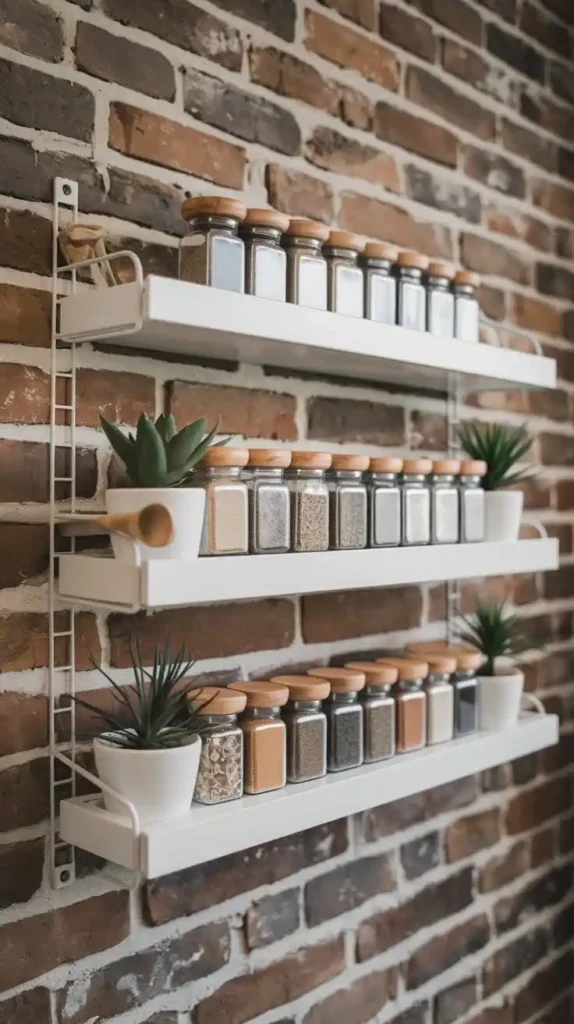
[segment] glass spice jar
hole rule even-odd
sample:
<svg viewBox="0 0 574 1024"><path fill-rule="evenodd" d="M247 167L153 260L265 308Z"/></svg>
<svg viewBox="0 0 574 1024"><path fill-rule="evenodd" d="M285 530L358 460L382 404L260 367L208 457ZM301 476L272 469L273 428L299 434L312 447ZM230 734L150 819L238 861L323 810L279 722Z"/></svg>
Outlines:
<svg viewBox="0 0 574 1024"><path fill-rule="evenodd" d="M291 499L291 549L295 552L326 551L329 547L329 492L324 473L331 467L331 455L323 452L311 452L293 451L290 466L284 473L289 486Z"/></svg>
<svg viewBox="0 0 574 1024"><path fill-rule="evenodd" d="M244 710L247 698L244 693L234 692L226 688L204 687L187 695L190 709L198 713L202 721L202 746L194 797L195 801L205 804L214 804L239 798L243 795L243 734L237 723L237 716Z"/></svg>
<svg viewBox="0 0 574 1024"><path fill-rule="evenodd" d="M327 310L327 265L321 250L322 243L328 239L329 230L325 225L315 221L300 219L292 219L282 241L287 255L287 300L291 303L322 310Z"/></svg>
<svg viewBox="0 0 574 1024"><path fill-rule="evenodd" d="M210 447L193 474L193 483L206 489L206 502L200 551L200 555L219 555L242 554L248 552L248 491L246 483L241 478L241 471L248 461L249 455L248 449L221 447Z"/></svg>
<svg viewBox="0 0 574 1024"><path fill-rule="evenodd" d="M398 277L398 314L397 321L400 326L413 330L426 331L426 290L422 277L428 266L428 258L416 252L405 251L399 253L397 263L396 270Z"/></svg>
<svg viewBox="0 0 574 1024"><path fill-rule="evenodd" d="M457 485L456 477L460 469L460 461L453 459L434 460L432 475L430 479L431 489L431 543L436 544L454 544L459 542L459 520L460 508L459 489Z"/></svg>
<svg viewBox="0 0 574 1024"><path fill-rule="evenodd" d="M248 487L249 509L249 550L253 554L283 553L289 551L291 535L290 524L290 498L289 489L283 478L283 472L291 463L291 452L284 449L250 449L248 462L244 475Z"/></svg>
<svg viewBox="0 0 574 1024"><path fill-rule="evenodd" d="M426 706L427 700L424 688L424 682L428 674L428 666L425 662L403 657L377 658L377 664L388 665L398 669L398 680L393 691L396 703L397 729L397 753L406 753L420 749L426 745L426 723L427 715Z"/></svg>
<svg viewBox="0 0 574 1024"><path fill-rule="evenodd" d="M367 242L363 251L359 258L359 266L363 269L364 283L364 315L367 319L388 325L395 325L397 316L397 279L392 271L398 255L397 249L382 242Z"/></svg>
<svg viewBox="0 0 574 1024"><path fill-rule="evenodd" d="M350 232L341 230L332 230L323 248L323 254L327 262L328 310L351 317L364 318L364 281L362 268L358 266L358 257L365 244L361 237Z"/></svg>
<svg viewBox="0 0 574 1024"><path fill-rule="evenodd" d="M238 236L238 228L246 214L245 205L238 200L215 196L201 196L184 200L181 209L183 218L187 221L189 232L180 242L179 255L179 276L182 280L240 293L244 292L245 272L245 256L244 243Z"/></svg>
<svg viewBox="0 0 574 1024"><path fill-rule="evenodd" d="M457 666L451 678L454 695L454 737L466 735L475 731L478 726L478 686L476 674L483 661L482 655L470 647L459 645L450 646L445 640L411 643L407 650L417 656L425 658L436 654L454 659Z"/></svg>
<svg viewBox="0 0 574 1024"><path fill-rule="evenodd" d="M364 688L366 679L365 674L348 668L326 667L319 667L308 670L308 675L314 678L327 680L330 685L330 692L322 707L327 717L327 767L330 772L342 771L357 767L363 763L364 753L363 724L363 710L357 699L358 693Z"/></svg>
<svg viewBox="0 0 574 1024"><path fill-rule="evenodd" d="M461 461L459 482L460 490L460 539L462 543L482 542L485 538L485 494L482 484L483 479L487 471L487 463L481 460L469 460Z"/></svg>
<svg viewBox="0 0 574 1024"><path fill-rule="evenodd" d="M480 286L481 280L478 274L470 271L461 270L456 273L454 280L454 336L458 340L474 343L479 343L479 305L474 290Z"/></svg>
<svg viewBox="0 0 574 1024"><path fill-rule="evenodd" d="M289 220L287 215L271 209L257 209L249 208L239 230L239 236L243 239L245 247L245 291L249 294L275 301L285 301L287 284L286 254L281 245L282 234L287 231Z"/></svg>
<svg viewBox="0 0 574 1024"><path fill-rule="evenodd" d="M287 780L292 783L303 782L324 776L327 770L327 720L322 708L322 702L329 696L330 684L325 680L312 679L308 676L286 676L275 677L270 681L275 685L286 686L289 691L289 700L283 712L283 716L287 731Z"/></svg>
<svg viewBox="0 0 574 1024"><path fill-rule="evenodd" d="M401 481L402 535L402 544L406 546L429 544L431 539L429 475L433 469L431 460L423 458L404 459Z"/></svg>
<svg viewBox="0 0 574 1024"><path fill-rule="evenodd" d="M337 454L332 457L332 466L326 478L330 495L330 547L337 550L366 548L367 543L367 489L363 481L363 474L369 467L369 456Z"/></svg>
<svg viewBox="0 0 574 1024"><path fill-rule="evenodd" d="M427 280L427 331L448 340L452 340L454 333L454 296L451 288L454 275L454 270L449 264L441 262L431 262L428 267Z"/></svg>
<svg viewBox="0 0 574 1024"><path fill-rule="evenodd" d="M451 678L456 669L456 658L445 655L435 654L431 652L421 651L422 655L429 665L429 673L425 682L425 689L427 697L427 745L433 745L452 740L454 732L454 690L451 682Z"/></svg>
<svg viewBox="0 0 574 1024"><path fill-rule="evenodd" d="M228 689L245 694L247 704L238 722L243 734L244 748L244 791L249 794L258 794L282 788L286 785L286 726L280 715L280 710L286 703L290 694L286 687L258 681L230 683Z"/></svg>
<svg viewBox="0 0 574 1024"><path fill-rule="evenodd" d="M401 491L398 481L398 476L403 468L403 459L390 457L374 457L370 459L369 470L366 479L368 491L368 546L373 548L397 546L401 544L402 523L401 504Z"/></svg>
<svg viewBox="0 0 574 1024"><path fill-rule="evenodd" d="M363 709L364 753L364 763L372 763L392 757L396 751L396 705L391 689L398 679L398 669L394 666L365 662L349 662L345 667L363 673L366 678L366 685L358 696Z"/></svg>

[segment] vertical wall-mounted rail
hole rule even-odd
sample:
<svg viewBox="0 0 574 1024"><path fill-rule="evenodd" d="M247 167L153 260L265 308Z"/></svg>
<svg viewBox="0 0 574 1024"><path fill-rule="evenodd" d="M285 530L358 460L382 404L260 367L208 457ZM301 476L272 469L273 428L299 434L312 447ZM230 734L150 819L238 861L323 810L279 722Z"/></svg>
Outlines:
<svg viewBox="0 0 574 1024"><path fill-rule="evenodd" d="M458 432L460 409L460 383L456 374L449 374L447 401L447 444L449 456L456 457L459 451ZM455 631L455 625L460 612L460 589L458 581L450 580L446 584L447 618L447 638L449 643L456 642Z"/></svg>

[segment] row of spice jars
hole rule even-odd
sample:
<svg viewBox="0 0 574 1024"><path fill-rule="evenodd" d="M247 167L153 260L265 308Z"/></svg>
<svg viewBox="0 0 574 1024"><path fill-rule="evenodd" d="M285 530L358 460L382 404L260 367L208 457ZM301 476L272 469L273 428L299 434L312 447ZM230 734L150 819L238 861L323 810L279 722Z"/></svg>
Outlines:
<svg viewBox="0 0 574 1024"><path fill-rule="evenodd" d="M481 282L477 274L462 270L457 272L447 263L427 260L421 253L401 251L383 242L368 242L352 232L328 229L323 223L301 219L290 219L283 213L270 209L248 209L239 200L206 196L184 200L181 214L188 223L189 233L180 243L179 276L186 281L323 310L432 333L443 337L475 342L479 341L479 308L475 290Z"/></svg>
<svg viewBox="0 0 574 1024"><path fill-rule="evenodd" d="M433 642L410 645L404 657L387 656L374 662L350 662L344 667L311 668L305 676L277 676L269 682L235 682L224 688L205 688L192 694L189 702L204 720L201 757L194 798L199 803L212 804L239 798L245 793L258 794L324 776L327 771L343 771L467 735L477 730L477 673L482 657L470 649Z"/></svg>
<svg viewBox="0 0 574 1024"><path fill-rule="evenodd" d="M391 546L481 542L484 538L484 493L481 482L487 467L483 461L444 459L407 459L285 450L211 447L194 474L194 483L207 489L207 500L200 554L204 555L257 554L374 548Z"/></svg>

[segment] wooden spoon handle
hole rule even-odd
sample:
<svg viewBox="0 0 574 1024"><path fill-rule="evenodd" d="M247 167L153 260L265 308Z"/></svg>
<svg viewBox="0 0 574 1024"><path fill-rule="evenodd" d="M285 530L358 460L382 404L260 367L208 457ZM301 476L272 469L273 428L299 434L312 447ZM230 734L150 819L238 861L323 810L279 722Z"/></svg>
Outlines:
<svg viewBox="0 0 574 1024"><path fill-rule="evenodd" d="M109 530L132 538L141 541L150 547L164 547L172 541L174 532L173 521L170 511L158 502L144 507L139 513L103 515L97 518L98 524Z"/></svg>

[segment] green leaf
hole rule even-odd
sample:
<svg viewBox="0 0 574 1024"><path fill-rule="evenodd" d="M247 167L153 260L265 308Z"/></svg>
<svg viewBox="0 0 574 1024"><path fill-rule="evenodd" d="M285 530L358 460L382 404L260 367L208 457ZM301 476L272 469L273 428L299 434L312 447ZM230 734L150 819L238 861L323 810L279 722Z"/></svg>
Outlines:
<svg viewBox="0 0 574 1024"><path fill-rule="evenodd" d="M185 468L186 472L193 468L201 459L211 445L219 429L220 422L220 418L219 416L217 422L214 427L198 446L190 459L189 459Z"/></svg>
<svg viewBox="0 0 574 1024"><path fill-rule="evenodd" d="M113 449L125 465L131 479L132 473L136 468L136 447L133 441L128 437L114 424L109 421L100 413L99 417L101 426L109 441Z"/></svg>
<svg viewBox="0 0 574 1024"><path fill-rule="evenodd" d="M153 422L143 413L138 421L137 432L137 469L140 485L144 487L158 487L166 485L167 465L165 446Z"/></svg>
<svg viewBox="0 0 574 1024"><path fill-rule="evenodd" d="M201 418L186 426L173 437L167 446L167 465L169 471L184 470L205 435L207 424L206 418Z"/></svg>
<svg viewBox="0 0 574 1024"><path fill-rule="evenodd" d="M176 422L172 414L161 414L155 421L155 426L165 445L177 434L177 427Z"/></svg>
<svg viewBox="0 0 574 1024"><path fill-rule="evenodd" d="M500 424L479 425L472 423L463 423L458 430L458 438L460 444L470 458L487 462L487 472L483 480L484 489L489 491L507 487L520 480L529 478L534 475L532 469L525 469L512 472L514 468L526 455L533 444L525 425L515 428L510 428Z"/></svg>

